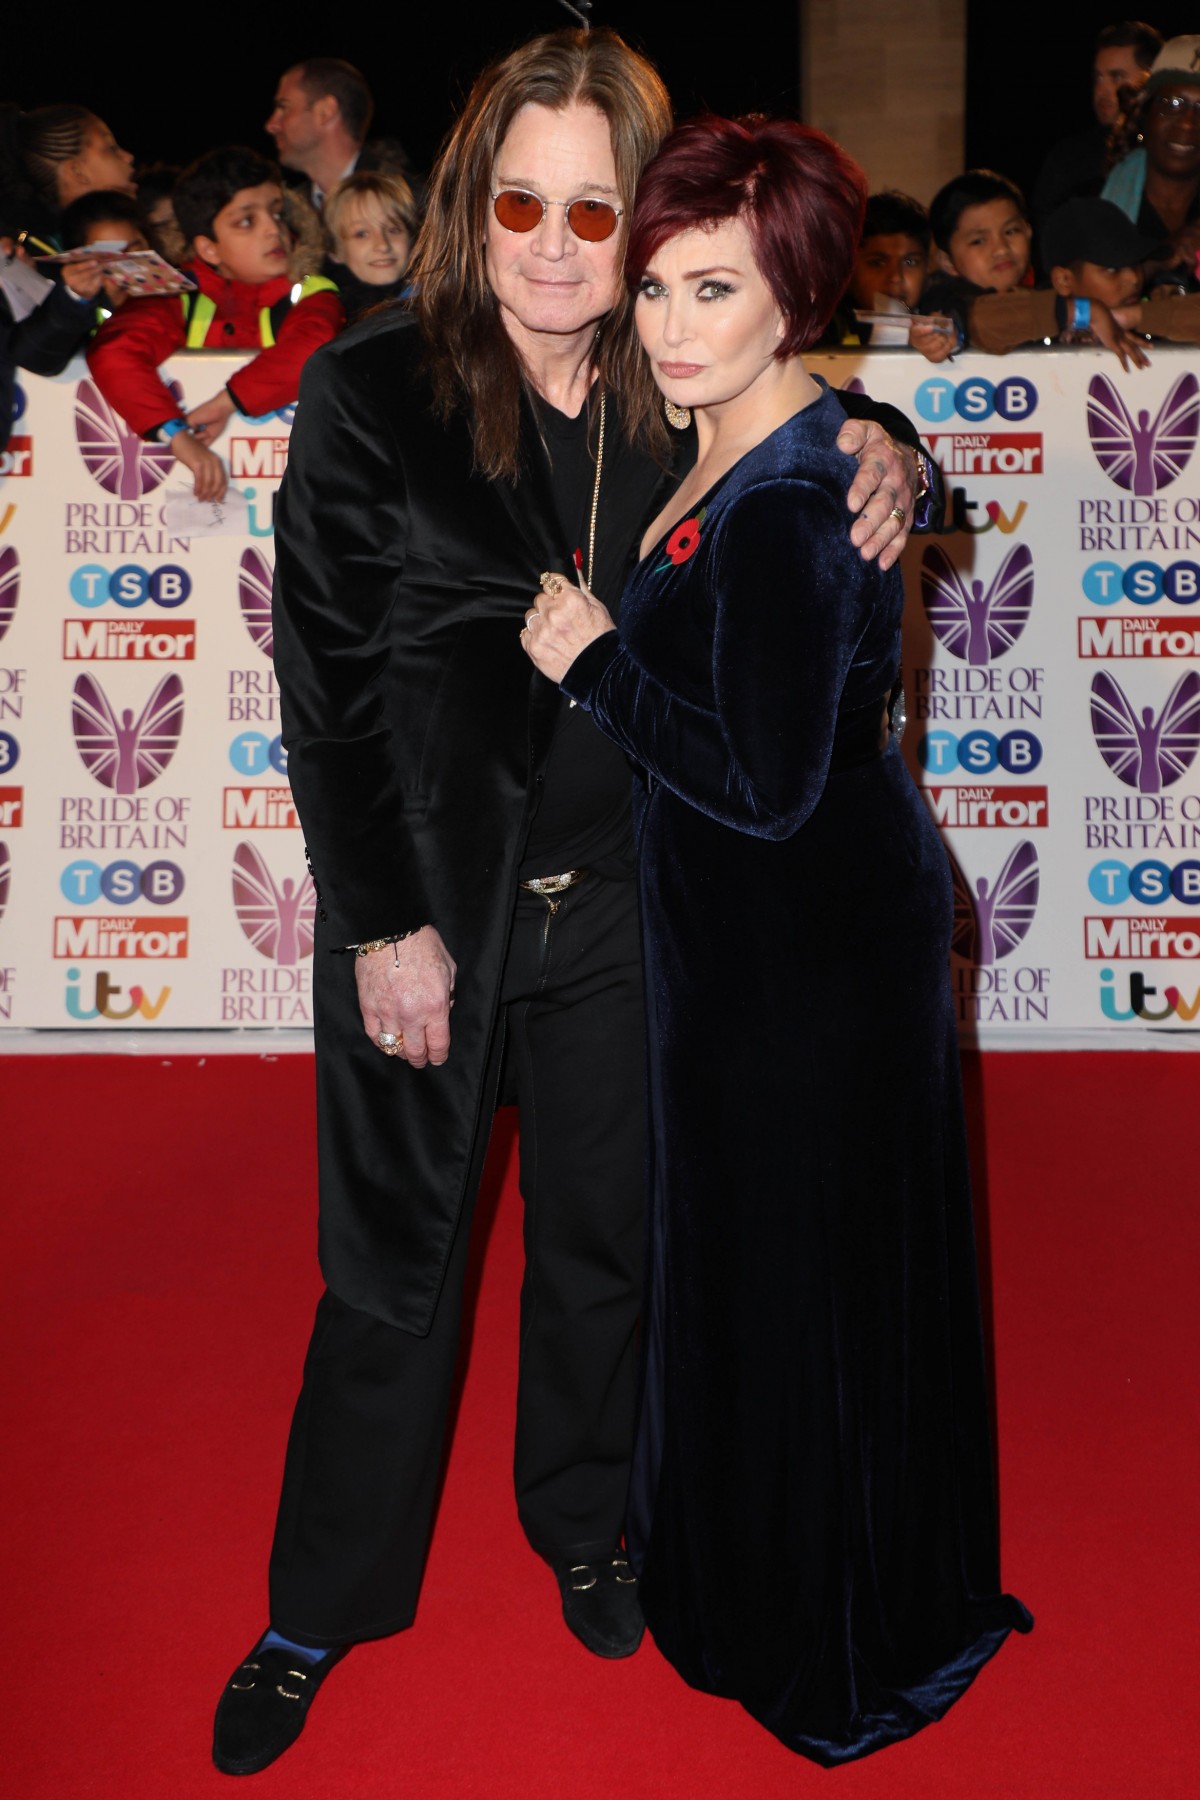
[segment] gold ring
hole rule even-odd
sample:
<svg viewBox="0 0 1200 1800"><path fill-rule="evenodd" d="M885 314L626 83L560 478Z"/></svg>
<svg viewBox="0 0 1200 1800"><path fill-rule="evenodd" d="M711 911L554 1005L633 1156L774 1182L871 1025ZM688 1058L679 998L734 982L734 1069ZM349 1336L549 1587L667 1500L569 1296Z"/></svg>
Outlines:
<svg viewBox="0 0 1200 1800"><path fill-rule="evenodd" d="M904 525L906 520L906 513L904 508L897 506L892 509L890 516L896 520L900 525Z"/></svg>
<svg viewBox="0 0 1200 1800"><path fill-rule="evenodd" d="M380 1032L376 1040L379 1048L387 1055L398 1055L403 1047L403 1033L395 1034L388 1032Z"/></svg>
<svg viewBox="0 0 1200 1800"><path fill-rule="evenodd" d="M540 577L540 586L545 593L550 596L556 596L564 591L565 584L562 578L554 572L543 572Z"/></svg>

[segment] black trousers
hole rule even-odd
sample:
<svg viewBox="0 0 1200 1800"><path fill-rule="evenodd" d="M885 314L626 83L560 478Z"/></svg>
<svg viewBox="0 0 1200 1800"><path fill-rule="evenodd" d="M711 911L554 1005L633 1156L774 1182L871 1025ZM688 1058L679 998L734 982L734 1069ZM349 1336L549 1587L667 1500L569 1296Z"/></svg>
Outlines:
<svg viewBox="0 0 1200 1800"><path fill-rule="evenodd" d="M489 1098L497 1092L502 1066L519 1108L525 1252L514 1467L518 1514L531 1545L549 1559L603 1553L621 1540L633 1434L641 1267L644 1118L643 1004L635 883L589 876L563 895L552 917L544 899L520 892L503 978L501 1015L489 1063ZM414 1616L432 1526L458 1342L471 1219L487 1146L483 1133L432 1330L416 1337L348 1306L327 1291L319 1303L289 1441L270 1569L272 1626L298 1642L335 1646L408 1627Z"/></svg>

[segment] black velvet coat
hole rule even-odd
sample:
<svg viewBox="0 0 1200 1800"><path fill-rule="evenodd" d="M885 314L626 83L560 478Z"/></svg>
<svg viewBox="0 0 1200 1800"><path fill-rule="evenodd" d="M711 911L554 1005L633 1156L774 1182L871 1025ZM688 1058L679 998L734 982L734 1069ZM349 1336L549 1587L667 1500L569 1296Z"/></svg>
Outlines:
<svg viewBox="0 0 1200 1800"><path fill-rule="evenodd" d="M331 1290L350 1305L418 1334L429 1329L479 1132L489 1130L491 1098L482 1092L520 860L561 701L555 687L531 670L518 634L542 569L569 566L543 458L529 445L518 485L487 481L475 471L466 420L443 424L432 415L418 332L402 311L367 319L313 356L306 367L277 514L274 641L289 777L321 899L314 966L322 1271ZM362 1030L352 957L336 949L434 922L458 965L450 1059L414 1075L381 1055ZM695 453L689 436L674 474L663 474L647 458L645 506L638 521L610 519L602 487L597 543L597 591L616 597L641 531ZM857 395L847 402L907 441L918 441L904 416Z"/></svg>
<svg viewBox="0 0 1200 1800"><path fill-rule="evenodd" d="M844 500L854 465L834 447L843 411L829 391L746 456L697 508L698 527L671 534L641 562L622 598L620 632L596 640L569 668L563 686L649 774L639 836L653 1132L646 1368L628 1539L654 1639L691 1684L737 1699L793 1748L823 1763L842 1762L909 1734L945 1710L1026 1611L1001 1592L970 1193L948 972L951 892L945 851L893 742L879 754L881 717L898 667L902 579L861 561L844 532Z"/></svg>

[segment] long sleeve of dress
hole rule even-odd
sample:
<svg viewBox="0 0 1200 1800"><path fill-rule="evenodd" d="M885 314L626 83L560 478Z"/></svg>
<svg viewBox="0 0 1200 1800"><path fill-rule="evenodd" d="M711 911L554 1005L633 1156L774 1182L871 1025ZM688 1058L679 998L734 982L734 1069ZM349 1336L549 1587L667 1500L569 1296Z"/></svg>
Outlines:
<svg viewBox="0 0 1200 1800"><path fill-rule="evenodd" d="M686 583L690 605L702 576L704 602L711 610L712 677L710 693L674 691L612 632L597 641L574 660L561 685L625 751L672 792L721 823L762 838L785 839L802 825L825 790L840 702L881 579L875 565L863 563L849 541L841 491L799 479L783 479L754 486L726 507L709 543L699 547L703 565ZM894 671L879 660L876 691L864 692L864 703L882 706ZM685 563L667 579L677 579L689 570Z"/></svg>
<svg viewBox="0 0 1200 1800"><path fill-rule="evenodd" d="M306 366L276 522L276 564L273 603L274 641L289 775L332 940L346 945L421 926L432 917L405 814L406 789L412 788L415 772L403 770L385 719L384 688L408 530L402 456L381 404L362 391L342 358L316 357Z"/></svg>

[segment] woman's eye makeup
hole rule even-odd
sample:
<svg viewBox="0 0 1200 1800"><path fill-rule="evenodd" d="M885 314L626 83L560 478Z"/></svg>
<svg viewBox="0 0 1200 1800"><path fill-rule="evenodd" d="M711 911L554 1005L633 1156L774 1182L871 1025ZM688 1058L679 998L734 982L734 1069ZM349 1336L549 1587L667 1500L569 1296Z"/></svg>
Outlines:
<svg viewBox="0 0 1200 1800"><path fill-rule="evenodd" d="M650 298L660 298L667 292L662 284L648 277L643 277L639 284L639 296Z"/></svg>
<svg viewBox="0 0 1200 1800"><path fill-rule="evenodd" d="M698 297L702 300L711 300L722 299L736 292L733 284L725 280L710 278L701 283L698 292Z"/></svg>

